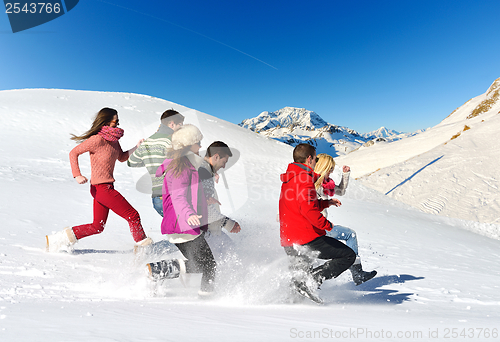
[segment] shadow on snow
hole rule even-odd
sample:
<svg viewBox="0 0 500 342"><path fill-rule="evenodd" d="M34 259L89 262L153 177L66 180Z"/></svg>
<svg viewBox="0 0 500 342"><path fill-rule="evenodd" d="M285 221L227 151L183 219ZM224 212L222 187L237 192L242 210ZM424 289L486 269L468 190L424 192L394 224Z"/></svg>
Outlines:
<svg viewBox="0 0 500 342"><path fill-rule="evenodd" d="M160 241L152 244L146 251L146 255L152 255L152 254L160 256L164 254L169 254L178 251L177 247L169 242L165 240ZM109 250L87 249L74 249L71 254L75 255L92 254L129 254L134 252L134 250Z"/></svg>
<svg viewBox="0 0 500 342"><path fill-rule="evenodd" d="M325 292L331 292L332 300L327 300L327 303L338 304L373 304L396 305L411 300L410 296L414 295L414 293L403 293L393 289L379 289L383 286L393 284L404 283L408 281L419 280L424 279L424 277L416 277L411 275L404 274L400 275L392 275L376 277L366 283L356 286L352 282L328 289ZM322 297L324 298L330 295L326 293Z"/></svg>
<svg viewBox="0 0 500 342"><path fill-rule="evenodd" d="M386 193L384 194L386 195L390 194L393 191L404 184L409 181L424 169L440 160L440 159L444 157L444 155L440 157L439 157L421 168L412 175L399 184L394 187Z"/></svg>

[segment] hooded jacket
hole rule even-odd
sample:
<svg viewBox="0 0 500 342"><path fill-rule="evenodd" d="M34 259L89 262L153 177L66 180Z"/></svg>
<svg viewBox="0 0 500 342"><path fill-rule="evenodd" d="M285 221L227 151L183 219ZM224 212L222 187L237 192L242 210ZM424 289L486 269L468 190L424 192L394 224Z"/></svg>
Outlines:
<svg viewBox="0 0 500 342"><path fill-rule="evenodd" d="M166 159L160 166L156 173L157 178L164 175L164 182L162 191L164 216L162 221L161 228L162 234L174 235L173 239L169 238L170 242L177 243L186 242L195 238L201 234L201 230L206 231L207 227L207 206L203 188L199 183L199 177L198 172L191 162L188 168L184 169L178 177L173 176L172 171L165 172L172 159ZM191 226L186 222L190 216L195 214L202 215L200 227Z"/></svg>
<svg viewBox="0 0 500 342"><path fill-rule="evenodd" d="M332 230L332 225L320 212L329 206L328 201L318 199L314 183L319 177L310 167L300 163L289 163L286 173L279 175L282 183L279 205L280 231L281 245L285 247L295 244L303 245L312 241L319 237L326 235L326 231Z"/></svg>

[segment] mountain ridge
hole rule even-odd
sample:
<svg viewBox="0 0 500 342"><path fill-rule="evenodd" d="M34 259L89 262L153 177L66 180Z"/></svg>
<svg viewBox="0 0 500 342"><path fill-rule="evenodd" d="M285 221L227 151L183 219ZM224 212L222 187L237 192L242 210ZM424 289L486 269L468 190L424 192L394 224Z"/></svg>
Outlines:
<svg viewBox="0 0 500 342"><path fill-rule="evenodd" d="M347 127L330 124L315 112L303 108L289 107L285 107L274 112L265 111L261 113L256 117L243 120L239 125L256 133L282 142L291 146L295 146L301 143L309 143L316 147L318 153L328 153L334 157L347 154L355 150L370 141L379 138L389 142L405 138L420 133L422 130L412 133L404 133L382 127L377 130L367 133L361 134L354 130Z"/></svg>

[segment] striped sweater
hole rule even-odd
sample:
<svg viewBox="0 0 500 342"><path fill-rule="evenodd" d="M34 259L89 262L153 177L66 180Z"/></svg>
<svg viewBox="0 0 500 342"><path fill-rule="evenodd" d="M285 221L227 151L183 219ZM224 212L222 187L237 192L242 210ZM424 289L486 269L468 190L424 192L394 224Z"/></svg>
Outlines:
<svg viewBox="0 0 500 342"><path fill-rule="evenodd" d="M146 167L149 174L150 174L152 183L152 197L157 197L162 195L162 188L164 175L161 177L156 177L156 172L158 168L163 162L166 159L167 151L171 146L171 137L173 133L172 129L162 124L157 132L144 141L130 156L127 162L128 166L133 167Z"/></svg>

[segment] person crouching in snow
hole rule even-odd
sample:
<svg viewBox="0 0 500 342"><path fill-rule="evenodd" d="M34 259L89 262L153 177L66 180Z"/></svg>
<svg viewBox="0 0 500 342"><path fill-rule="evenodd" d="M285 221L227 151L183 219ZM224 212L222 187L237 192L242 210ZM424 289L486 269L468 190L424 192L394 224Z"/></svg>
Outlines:
<svg viewBox="0 0 500 342"><path fill-rule="evenodd" d="M342 196L345 194L349 179L350 170L349 166L343 166L343 172L340 184L336 185L330 176L335 167L335 161L330 155L322 153L317 155L318 160L313 171L321 176L314 182L319 199L328 200L330 196L338 195ZM327 235L336 239L344 241L356 254L356 259L354 263L349 269L352 275L353 281L357 286L373 278L378 273L374 270L370 272L363 271L360 258L358 252L358 245L356 232L350 228L337 225L334 225L332 230L327 233ZM321 212L326 218L329 216L326 209Z"/></svg>
<svg viewBox="0 0 500 342"><path fill-rule="evenodd" d="M316 164L316 152L314 147L308 144L303 143L296 146L293 152L294 163L289 164L286 172L280 175L282 183L279 204L280 237L281 243L290 260L290 269L292 273L292 286L300 294L316 302L322 302L316 293L316 289L326 280L337 277L346 270L354 263L356 256L352 249L336 239L326 236L326 232L332 229L333 225L321 214L322 210L332 205L340 207L341 203L338 199L318 200L314 184L319 176L313 170ZM315 268L311 267L314 259L324 259L325 263Z"/></svg>
<svg viewBox="0 0 500 342"><path fill-rule="evenodd" d="M214 292L214 284L216 269L216 263L211 250L205 239L204 234L207 230L207 204L204 192L199 180L198 169L202 160L199 153L203 136L198 128L187 123L172 135L172 148L169 152L165 161L161 164L156 173L157 178L164 175L164 180L162 192L164 217L161 226L161 233L167 235L169 242L174 243L187 260L177 259L164 260L147 264L147 268L150 278L157 280L181 277L183 273L202 273L201 287L199 293L200 297L211 296Z"/></svg>
<svg viewBox="0 0 500 342"><path fill-rule="evenodd" d="M86 184L88 179L81 174L78 161L78 156L89 151L91 168L90 192L94 199L93 212L94 218L92 223L66 228L60 232L46 236L47 251L56 252L70 247L82 238L103 232L110 210L128 221L131 233L137 246L142 248L152 243L152 239L147 237L143 229L139 214L121 194L114 189L114 182L113 173L116 161L125 162L128 158L142 142L142 140L133 148L128 151L123 152L118 141L124 134L123 129L118 128L119 122L117 110L110 108L103 108L98 112L90 129L85 133L79 136L74 135L71 139L81 143L70 151L69 157L73 176L79 184Z"/></svg>

